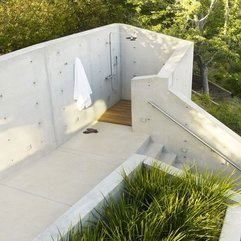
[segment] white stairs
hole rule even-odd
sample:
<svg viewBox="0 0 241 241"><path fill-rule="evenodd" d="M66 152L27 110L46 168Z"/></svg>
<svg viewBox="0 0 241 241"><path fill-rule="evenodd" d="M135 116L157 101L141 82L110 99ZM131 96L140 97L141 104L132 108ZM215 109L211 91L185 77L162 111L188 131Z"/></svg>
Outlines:
<svg viewBox="0 0 241 241"><path fill-rule="evenodd" d="M182 169L183 163L181 163L178 159L176 154L168 152L164 145L159 143L155 142L149 137L142 145L137 151L137 153L151 157L159 161L161 161L169 165L171 165L177 168Z"/></svg>

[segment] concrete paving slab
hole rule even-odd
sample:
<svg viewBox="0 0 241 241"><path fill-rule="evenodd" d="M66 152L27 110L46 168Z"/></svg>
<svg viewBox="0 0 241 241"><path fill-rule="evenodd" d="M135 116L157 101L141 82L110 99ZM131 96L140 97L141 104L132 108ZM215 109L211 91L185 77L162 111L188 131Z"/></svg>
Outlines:
<svg viewBox="0 0 241 241"><path fill-rule="evenodd" d="M116 156L125 159L129 157L133 152L137 150L141 143L144 139L148 138L148 134L133 132L131 127L122 125L112 124L103 122L99 122L92 127L95 128L99 131L97 134L83 134L81 133L72 138L71 140L62 145L62 147L71 150L75 150L75 151L91 153L99 155L104 155L112 157Z"/></svg>
<svg viewBox="0 0 241 241"><path fill-rule="evenodd" d="M1 219L0 232L0 241L23 241L32 240L42 229L42 231L55 220L55 217L61 215L65 210L69 208L67 205L62 204L37 196L18 190L1 185L0 186L0 215Z"/></svg>
<svg viewBox="0 0 241 241"><path fill-rule="evenodd" d="M20 241L30 241L61 215L122 163L139 148L148 137L146 134L133 133L130 127L106 123L97 123L91 127L99 130L98 134L88 134L86 135L81 132L51 153L44 157L34 162L28 163L11 172L0 180L0 217L4 220L0 226L0 240L9 241L17 240Z"/></svg>
<svg viewBox="0 0 241 241"><path fill-rule="evenodd" d="M17 188L24 191L55 201L65 204L70 205L74 204L76 201L90 190L101 180L113 170L117 166L107 163L100 157L86 153L79 155L70 153L59 150L53 152L49 155L35 163L34 165L30 165L20 170L14 175L8 177L1 181L0 183L7 185L9 187ZM96 174L96 170L98 170L98 175Z"/></svg>

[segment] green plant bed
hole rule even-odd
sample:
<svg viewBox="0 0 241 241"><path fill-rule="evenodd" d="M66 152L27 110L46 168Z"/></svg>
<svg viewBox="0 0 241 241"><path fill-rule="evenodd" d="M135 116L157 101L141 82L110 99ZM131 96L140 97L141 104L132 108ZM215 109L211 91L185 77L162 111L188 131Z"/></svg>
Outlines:
<svg viewBox="0 0 241 241"><path fill-rule="evenodd" d="M220 233L229 198L228 191L233 188L234 182L229 178L224 178L217 174L206 173L202 175L185 170L181 176L173 176L157 168L157 164L147 167L144 164L135 171L131 178L124 174L124 188L117 201L110 197L96 217L96 221L88 223L83 229L80 225L76 228L70 231L68 235L59 239L61 241L147 241L182 241L180 240L191 241L202 240L208 241L219 240Z"/></svg>
<svg viewBox="0 0 241 241"><path fill-rule="evenodd" d="M191 99L195 102L220 121L239 135L241 136L241 108L240 103L241 103L239 98L234 98L231 102L230 100L225 102L219 102L216 106L212 101L211 97L207 95L204 94L199 96L197 95L193 95Z"/></svg>

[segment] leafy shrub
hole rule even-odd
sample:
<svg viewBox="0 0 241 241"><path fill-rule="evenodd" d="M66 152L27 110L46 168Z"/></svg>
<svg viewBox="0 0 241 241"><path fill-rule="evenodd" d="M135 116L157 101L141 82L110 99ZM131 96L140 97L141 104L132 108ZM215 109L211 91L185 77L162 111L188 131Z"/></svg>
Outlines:
<svg viewBox="0 0 241 241"><path fill-rule="evenodd" d="M72 5L66 0L49 1L47 0L10 0L0 4L0 53L5 53L37 43L51 39L71 33L76 28L77 22Z"/></svg>
<svg viewBox="0 0 241 241"><path fill-rule="evenodd" d="M120 0L79 0L75 2L75 13L77 17L78 21L78 30L84 30L105 25L112 23L119 22L123 22L125 18L125 14L123 6Z"/></svg>
<svg viewBox="0 0 241 241"><path fill-rule="evenodd" d="M224 87L225 87L231 91L235 96L241 97L241 70L238 71L240 72L226 74L225 76L225 80Z"/></svg>
<svg viewBox="0 0 241 241"><path fill-rule="evenodd" d="M217 105L213 104L210 96L206 95L196 96L197 95L193 96L193 100L198 104L204 108L204 109L215 117L239 135L241 135L241 110L240 101L239 99L235 99L231 102L225 102L227 103L222 102Z"/></svg>
<svg viewBox="0 0 241 241"><path fill-rule="evenodd" d="M30 0L9 0L0 2L0 54L6 53L28 46L41 42L84 30L115 22L123 22L125 17L124 9L120 3L120 0L110 1L112 0Z"/></svg>
<svg viewBox="0 0 241 241"><path fill-rule="evenodd" d="M238 134L241 135L241 107L233 106L229 104L225 103L222 103L218 105L220 106L212 106L212 108L209 108L208 111L214 116L231 129Z"/></svg>

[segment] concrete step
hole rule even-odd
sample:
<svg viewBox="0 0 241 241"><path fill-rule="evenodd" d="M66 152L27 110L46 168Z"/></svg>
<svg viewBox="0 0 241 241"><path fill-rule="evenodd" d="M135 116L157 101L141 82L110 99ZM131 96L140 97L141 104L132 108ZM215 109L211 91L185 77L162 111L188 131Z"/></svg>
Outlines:
<svg viewBox="0 0 241 241"><path fill-rule="evenodd" d="M177 168L181 170L187 169L186 170L192 169L191 168L190 164L189 164L186 162L179 161L176 157L176 159L172 165Z"/></svg>
<svg viewBox="0 0 241 241"><path fill-rule="evenodd" d="M140 146L136 151L137 154L139 154L146 155L144 154L145 152L145 151L148 147L152 141L151 142L151 137L149 136L147 137L146 137Z"/></svg>
<svg viewBox="0 0 241 241"><path fill-rule="evenodd" d="M162 152L162 153L159 159L159 160L169 165L173 165L173 167L177 159L177 155L173 153L170 153L166 151Z"/></svg>
<svg viewBox="0 0 241 241"><path fill-rule="evenodd" d="M183 167L183 163L179 162L174 162L173 165L175 167L182 170L184 166Z"/></svg>
<svg viewBox="0 0 241 241"><path fill-rule="evenodd" d="M169 165L171 165L177 168L182 169L183 169L183 163L180 163L177 158L177 155L173 153L168 152L162 144L155 142L149 137L150 138L146 138L145 140L139 148L136 153L138 154L145 155L149 157L151 157L155 159L163 162Z"/></svg>
<svg viewBox="0 0 241 241"><path fill-rule="evenodd" d="M145 155L156 159L159 160L160 160L160 157L162 154L164 147L162 144L156 143L150 140L150 142L145 145L142 149L137 152L139 154Z"/></svg>

